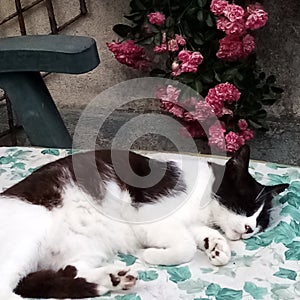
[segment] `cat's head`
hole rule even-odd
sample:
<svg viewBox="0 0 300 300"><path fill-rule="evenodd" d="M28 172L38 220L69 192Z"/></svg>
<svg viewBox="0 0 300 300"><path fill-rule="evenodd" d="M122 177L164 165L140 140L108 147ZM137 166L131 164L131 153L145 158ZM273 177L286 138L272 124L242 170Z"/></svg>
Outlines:
<svg viewBox="0 0 300 300"><path fill-rule="evenodd" d="M259 183L251 176L248 170L249 166L250 152L249 146L244 145L235 153L233 157L228 160L225 166L221 166L216 164L211 164L215 177L215 181L213 187L213 191L216 195L217 200L220 204L220 212L215 212L217 225L222 229L227 237L232 240L236 240L242 238L246 239L250 237L254 234L263 230L268 226L270 219L270 211L272 207L272 202L273 196L284 191L290 185L286 184L281 184L273 186L266 186Z"/></svg>

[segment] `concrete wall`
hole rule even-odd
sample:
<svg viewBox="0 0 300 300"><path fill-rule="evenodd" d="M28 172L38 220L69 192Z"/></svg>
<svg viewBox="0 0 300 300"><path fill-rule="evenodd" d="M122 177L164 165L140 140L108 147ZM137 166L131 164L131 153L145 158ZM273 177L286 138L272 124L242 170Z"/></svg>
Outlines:
<svg viewBox="0 0 300 300"><path fill-rule="evenodd" d="M125 22L123 15L129 13L129 0L87 0L89 14L78 21L63 31L63 34L88 35L96 39L101 59L101 65L89 74L77 75L51 74L47 79L48 86L56 102L60 108L82 108L98 94L105 89L117 83L141 74L117 63L106 47L106 43L117 37L112 33L112 26L119 22ZM257 49L259 60L263 69L277 75L279 84L285 88L285 92L281 101L271 109L273 116L287 115L300 116L300 80L299 73L300 65L299 44L300 22L299 18L300 8L300 0L290 0L288 6L286 0L278 0L274 1L265 1L265 6L270 16L269 24L257 34ZM28 34L40 34L49 32L46 10L44 5L40 5L30 13L25 13L25 20L28 30ZM59 24L78 13L78 0L68 0L64 1L54 0L54 6ZM14 10L14 0L0 0L0 20ZM0 28L0 36L6 36L15 35L18 31L16 22L10 22ZM22 0L23 5L32 1L30 0Z"/></svg>

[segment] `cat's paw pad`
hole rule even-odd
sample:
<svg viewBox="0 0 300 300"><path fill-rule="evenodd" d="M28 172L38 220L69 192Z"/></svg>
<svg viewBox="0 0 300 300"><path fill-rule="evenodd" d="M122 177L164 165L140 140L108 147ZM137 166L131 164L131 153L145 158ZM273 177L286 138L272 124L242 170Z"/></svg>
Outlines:
<svg viewBox="0 0 300 300"><path fill-rule="evenodd" d="M138 278L136 273L127 269L123 269L125 270L118 270L112 273L109 273L110 279L114 290L129 290L134 287Z"/></svg>
<svg viewBox="0 0 300 300"><path fill-rule="evenodd" d="M224 265L228 263L231 257L231 253L230 248L226 240L226 239L220 237L216 238L206 237L204 240L204 245L205 251L212 265L220 266Z"/></svg>

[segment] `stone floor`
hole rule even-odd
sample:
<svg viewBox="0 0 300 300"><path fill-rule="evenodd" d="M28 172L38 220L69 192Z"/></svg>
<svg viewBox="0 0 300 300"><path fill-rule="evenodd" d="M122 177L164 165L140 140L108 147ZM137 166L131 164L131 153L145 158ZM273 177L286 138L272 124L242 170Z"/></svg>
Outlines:
<svg viewBox="0 0 300 300"><path fill-rule="evenodd" d="M300 139L300 120L292 119L274 119L268 121L270 129L267 133L263 132L256 133L255 139L250 142L251 152L251 158L254 159L300 166L300 147L299 143ZM184 148L184 152L192 152L209 153L210 150L205 142L198 140L196 142L196 149L188 146L185 139L179 137L175 144L173 143L165 137L155 134L150 134L142 135L141 128L135 126L135 130L128 132L117 141L114 147L123 148L127 141L131 139L136 139L130 148L145 150L172 151L179 151L174 144ZM116 134L130 119L142 115L137 112L133 112L115 111L104 123L97 137L91 136L97 122L97 118L91 119L90 125L80 137L79 143L77 143L77 147L85 148L93 148L95 138L97 148L109 148L112 144L112 140ZM73 135L77 123L82 111L74 109L66 109L61 111L62 115L65 120L69 132ZM18 130L17 135L18 145L30 145L28 140L25 134L22 130ZM0 145L11 145L10 136L0 138ZM147 128L150 133L152 124L145 121L143 128ZM164 128L168 125L162 123L158 123L154 126L160 128ZM173 131L179 131L175 127L172 131L169 127L168 132Z"/></svg>

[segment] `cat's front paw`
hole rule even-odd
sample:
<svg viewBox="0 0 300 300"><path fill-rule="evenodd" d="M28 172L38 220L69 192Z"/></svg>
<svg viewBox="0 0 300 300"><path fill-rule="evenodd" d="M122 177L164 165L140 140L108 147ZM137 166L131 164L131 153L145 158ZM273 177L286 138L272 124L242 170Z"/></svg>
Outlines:
<svg viewBox="0 0 300 300"><path fill-rule="evenodd" d="M204 245L205 251L211 263L212 264L216 266L220 266L224 265L228 263L231 257L231 251L229 246L228 243L225 238L221 237L206 237L204 240Z"/></svg>
<svg viewBox="0 0 300 300"><path fill-rule="evenodd" d="M137 280L137 275L136 273L129 270L129 269L126 269L122 270L118 270L109 274L112 286L113 286L112 290L128 290L132 289L135 285Z"/></svg>

